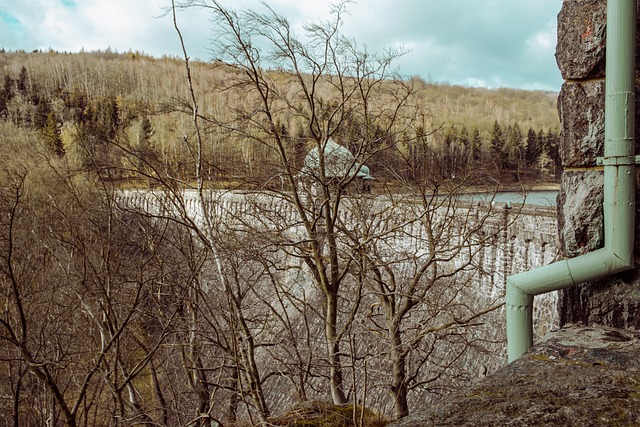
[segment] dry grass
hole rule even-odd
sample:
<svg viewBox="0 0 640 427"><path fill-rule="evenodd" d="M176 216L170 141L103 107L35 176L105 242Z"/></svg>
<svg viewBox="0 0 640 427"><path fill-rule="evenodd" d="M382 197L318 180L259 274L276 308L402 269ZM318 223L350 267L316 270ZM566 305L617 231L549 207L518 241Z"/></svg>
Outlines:
<svg viewBox="0 0 640 427"><path fill-rule="evenodd" d="M286 413L281 416L271 419L270 423L277 426L298 427L384 427L390 422L383 417L368 408L356 407L354 412L354 406L350 405L338 406L324 402L313 401L304 403Z"/></svg>

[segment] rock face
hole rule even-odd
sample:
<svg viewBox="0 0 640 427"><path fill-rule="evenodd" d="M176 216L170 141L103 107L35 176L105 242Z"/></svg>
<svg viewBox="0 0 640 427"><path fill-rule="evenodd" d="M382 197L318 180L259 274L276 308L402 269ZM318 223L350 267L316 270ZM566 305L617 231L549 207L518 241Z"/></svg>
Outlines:
<svg viewBox="0 0 640 427"><path fill-rule="evenodd" d="M565 0L558 16L558 41L556 55L558 65L565 81L558 99L558 109L562 125L561 154L564 169L558 211L560 246L565 257L575 257L603 246L605 237L603 233L603 168L596 166L596 159L604 155L605 52L606 42L606 0ZM561 292L560 313L561 324L580 322L618 327L640 327L640 293L635 289L640 283L637 271L622 273L610 278L567 289ZM636 220L636 254L640 254L640 228ZM636 102L636 133L640 136L640 119ZM635 52L638 59L640 47L639 42ZM636 139L636 153L638 150L640 137Z"/></svg>
<svg viewBox="0 0 640 427"><path fill-rule="evenodd" d="M561 156L564 167L581 167L594 165L598 156L603 156L604 150L604 110L605 88L604 80L597 81L565 83L559 95L558 102L558 110L562 126L561 139Z"/></svg>
<svg viewBox="0 0 640 427"><path fill-rule="evenodd" d="M592 251L601 247L604 243L603 214L603 177L601 172L593 171L570 172L565 170L562 177L562 183L559 195L559 214L558 218L560 243L564 256L573 257Z"/></svg>
<svg viewBox="0 0 640 427"><path fill-rule="evenodd" d="M481 383L428 408L418 415L408 417L392 424L391 427L440 426L564 426L640 425L640 332L603 327L585 327L569 326L548 336L546 340L536 345L523 357L484 379Z"/></svg>
<svg viewBox="0 0 640 427"><path fill-rule="evenodd" d="M606 32L606 2L601 0L571 0L564 2L558 17L558 40L556 52L556 59L562 75L565 80L587 79L604 76L604 68Z"/></svg>

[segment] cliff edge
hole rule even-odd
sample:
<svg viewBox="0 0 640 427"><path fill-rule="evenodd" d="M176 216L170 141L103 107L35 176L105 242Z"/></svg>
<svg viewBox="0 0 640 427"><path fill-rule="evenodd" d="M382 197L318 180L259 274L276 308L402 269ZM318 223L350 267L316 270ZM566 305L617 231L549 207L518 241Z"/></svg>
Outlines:
<svg viewBox="0 0 640 427"><path fill-rule="evenodd" d="M475 385L411 416L390 425L394 427L426 426L640 426L640 332L599 326L587 327L569 325L558 331L550 334L542 341L533 346L524 356L487 377Z"/></svg>

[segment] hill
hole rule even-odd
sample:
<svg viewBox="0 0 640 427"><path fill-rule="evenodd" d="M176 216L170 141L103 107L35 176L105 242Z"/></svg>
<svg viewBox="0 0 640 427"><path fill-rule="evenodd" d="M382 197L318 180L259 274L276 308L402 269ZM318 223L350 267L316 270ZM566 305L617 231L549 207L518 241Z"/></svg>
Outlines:
<svg viewBox="0 0 640 427"><path fill-rule="evenodd" d="M79 143L87 129L87 123L119 138L120 143L151 153L173 169L174 173L187 178L193 166L187 141L192 137L189 96L184 62L173 57L155 58L141 53L85 52L73 54L50 52L1 52L0 77L4 82L0 92L0 118L25 128L43 131L49 126L48 143L82 163ZM422 109L423 118L419 126L385 137L394 139L393 148L382 158L370 159L379 179L392 179L395 171L415 168L415 155L428 151L421 167L440 168L445 176L460 174L460 169L473 163L482 164L495 157L492 153L498 146L504 159L501 167L522 178L555 180L557 176L559 124L556 108L557 93L511 89L486 89L427 83L416 76L404 82L412 87L411 101ZM228 138L210 125L205 138L208 172L212 178L237 181L256 172L269 170L269 158L259 146ZM198 95L199 111L203 117L225 117L247 106L247 95L238 88L230 89L228 84L240 71L221 63L192 62L194 92ZM284 133L299 157L309 148L307 131L294 114L285 112L278 119ZM297 90L290 76L279 70L266 70L270 78L286 91L293 92ZM329 104L335 100L329 86L324 86ZM59 143L53 134L56 127L60 128ZM344 133L343 140L355 137ZM406 176L416 177L413 171Z"/></svg>

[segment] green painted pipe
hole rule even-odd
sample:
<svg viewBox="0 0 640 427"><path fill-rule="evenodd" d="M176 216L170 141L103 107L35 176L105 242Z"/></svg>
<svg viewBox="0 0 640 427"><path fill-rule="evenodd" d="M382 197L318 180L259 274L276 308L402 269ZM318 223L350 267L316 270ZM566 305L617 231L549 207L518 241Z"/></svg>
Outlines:
<svg viewBox="0 0 640 427"><path fill-rule="evenodd" d="M533 324L532 313L534 296L606 277L634 267L633 256L635 220L635 195L636 191L635 172L635 48L636 26L636 0L607 0L606 94L605 103L605 138L604 157L598 161L604 166L604 223L605 243L603 248L581 256L561 261L533 270L507 277L506 300L508 361L512 361L524 354L533 343Z"/></svg>

